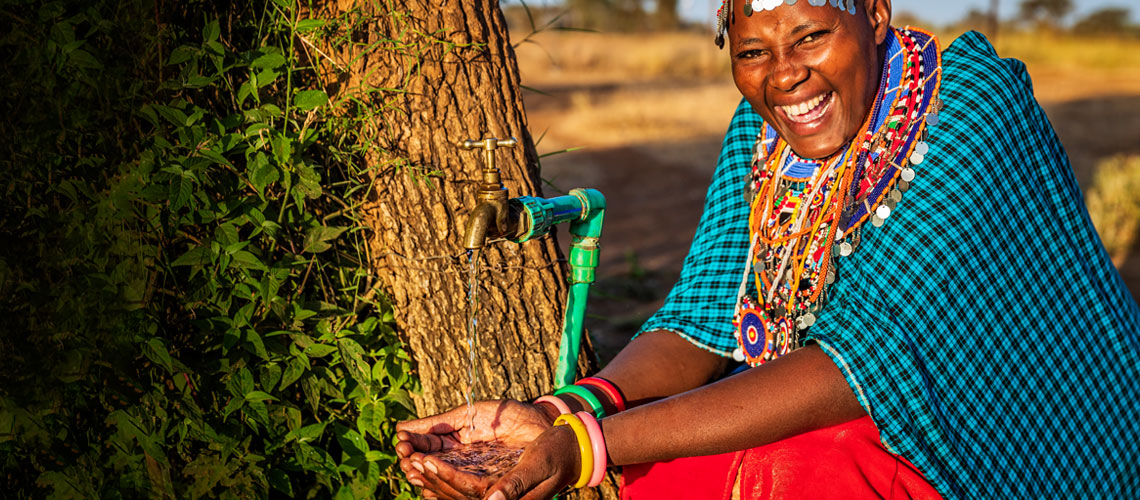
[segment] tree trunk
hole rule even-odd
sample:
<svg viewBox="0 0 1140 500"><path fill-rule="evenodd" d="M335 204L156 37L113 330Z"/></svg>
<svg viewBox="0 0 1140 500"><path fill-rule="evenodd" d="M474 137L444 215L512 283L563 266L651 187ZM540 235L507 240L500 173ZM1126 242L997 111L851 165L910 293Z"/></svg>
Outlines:
<svg viewBox="0 0 1140 500"><path fill-rule="evenodd" d="M677 0L658 0L656 4L656 10L655 14L656 20L656 27L661 30L676 30L680 25L677 9L678 5Z"/></svg>
<svg viewBox="0 0 1140 500"><path fill-rule="evenodd" d="M384 292L394 305L398 327L415 362L423 390L414 400L421 417L462 405L467 387L468 346L466 328L468 260L461 242L469 212L477 204L474 195L483 163L480 151L464 152L455 145L466 139L518 137L521 147L498 150L496 160L511 196L541 195L536 151L526 123L515 56L501 12L496 2L447 0L386 0L382 2L331 0L316 16L347 21L351 43L328 42L318 53L337 67L337 94L357 93L362 86L377 89L358 111L374 152L372 193L366 194L364 212L373 233L370 249L372 266ZM519 245L505 241L486 246L478 279L478 383L475 398L529 399L551 392L567 286L564 260L553 236ZM599 488L581 493L577 498L617 498L613 480ZM579 371L587 371L595 358L587 341L579 362Z"/></svg>

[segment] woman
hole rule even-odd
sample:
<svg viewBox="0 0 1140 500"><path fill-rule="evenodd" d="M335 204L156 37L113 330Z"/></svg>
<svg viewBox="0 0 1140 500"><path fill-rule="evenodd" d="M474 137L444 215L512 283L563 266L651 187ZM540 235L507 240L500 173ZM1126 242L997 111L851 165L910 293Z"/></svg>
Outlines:
<svg viewBox="0 0 1140 500"><path fill-rule="evenodd" d="M978 33L965 34L942 54L935 39L921 31L890 28L891 1L754 0L727 4L719 14L721 33L727 31L734 81L745 98L731 123L693 247L666 305L604 370L575 390L531 404L508 401L480 403L472 431L464 409L400 425L401 467L429 498L548 499L565 487L595 482L606 465L624 466L623 498L1027 498L1128 496L1140 485L1140 313L1103 250L1085 210L1064 151L1038 105L1021 62L1001 59ZM456 443L493 440L527 446L520 463L500 478L469 475L428 454ZM735 359L753 366L721 378ZM601 406L597 429L584 412Z"/></svg>

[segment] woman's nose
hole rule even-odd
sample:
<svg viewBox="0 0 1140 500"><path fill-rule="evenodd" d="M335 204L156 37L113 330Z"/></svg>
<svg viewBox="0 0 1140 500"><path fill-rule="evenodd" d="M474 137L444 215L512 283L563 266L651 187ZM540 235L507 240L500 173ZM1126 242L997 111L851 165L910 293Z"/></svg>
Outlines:
<svg viewBox="0 0 1140 500"><path fill-rule="evenodd" d="M773 73L771 79L772 85L779 90L787 92L794 91L799 85L808 79L809 72L806 66L789 57L784 57L779 59L773 69Z"/></svg>

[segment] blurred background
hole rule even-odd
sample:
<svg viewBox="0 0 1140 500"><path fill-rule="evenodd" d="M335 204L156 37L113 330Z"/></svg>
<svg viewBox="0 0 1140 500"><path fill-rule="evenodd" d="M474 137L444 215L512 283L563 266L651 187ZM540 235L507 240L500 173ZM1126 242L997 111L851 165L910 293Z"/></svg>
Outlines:
<svg viewBox="0 0 1140 500"><path fill-rule="evenodd" d="M730 79L728 54L716 48L711 28L719 0L577 0L521 2L514 0L503 3L519 62L530 129L537 142L547 194L577 187L596 187L606 194L609 203L598 284L591 296L588 325L604 361L614 354L659 306L677 278L698 222L725 129L740 97ZM950 2L919 0L895 0L895 26L915 25L936 32L945 48L960 34L972 29L986 34L1002 56L1024 60L1034 81L1035 92L1067 150L1096 226L1135 298L1140 293L1140 133L1140 0L981 0Z"/></svg>

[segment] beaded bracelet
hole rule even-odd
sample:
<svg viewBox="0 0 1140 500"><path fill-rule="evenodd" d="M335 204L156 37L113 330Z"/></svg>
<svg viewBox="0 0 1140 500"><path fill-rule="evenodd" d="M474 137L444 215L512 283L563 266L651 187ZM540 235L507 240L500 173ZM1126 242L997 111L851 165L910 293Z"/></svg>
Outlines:
<svg viewBox="0 0 1140 500"><path fill-rule="evenodd" d="M579 412L575 415L580 418L584 425L589 436L593 455L593 472L587 487L593 487L598 486L603 482L607 463L606 454L606 448L604 438L600 424L594 416L586 412Z"/></svg>
<svg viewBox="0 0 1140 500"><path fill-rule="evenodd" d="M579 417L571 413L559 415L553 426L569 425L575 434L580 454L581 470L578 481L574 485L575 488L581 488L586 486L592 478L594 468L593 463L593 451L590 437L585 425Z"/></svg>
<svg viewBox="0 0 1140 500"><path fill-rule="evenodd" d="M592 411L596 417L601 418L605 416L605 411L599 399L590 391L583 386L575 385L567 385L553 392L555 396L568 393L580 397L592 406Z"/></svg>
<svg viewBox="0 0 1140 500"><path fill-rule="evenodd" d="M551 395L546 395L536 399L533 404L544 403L548 403L555 407L559 412L559 414L567 414L572 413L568 405L561 399Z"/></svg>
<svg viewBox="0 0 1140 500"><path fill-rule="evenodd" d="M587 377L578 381L575 385L588 385L596 387L602 391L611 401L619 412L626 410L626 404L619 389L611 382L605 379L598 377Z"/></svg>

